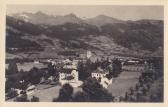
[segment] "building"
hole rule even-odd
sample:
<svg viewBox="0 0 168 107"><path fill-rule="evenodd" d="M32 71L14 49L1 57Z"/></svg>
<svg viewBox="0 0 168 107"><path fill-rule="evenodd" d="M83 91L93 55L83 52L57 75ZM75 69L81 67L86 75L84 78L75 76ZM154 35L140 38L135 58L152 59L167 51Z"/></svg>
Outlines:
<svg viewBox="0 0 168 107"><path fill-rule="evenodd" d="M100 83L104 88L108 88L109 85L112 84L112 80L114 79L110 78L112 79L109 79L105 77L103 77L100 82Z"/></svg>
<svg viewBox="0 0 168 107"><path fill-rule="evenodd" d="M66 84L67 83L74 87L77 87L81 85L82 83L82 81L79 81L79 77L77 69L77 63L78 62L74 61L69 62L71 61L65 61L67 62L66 64L65 62L63 67L59 73L59 81L61 84L62 85Z"/></svg>
<svg viewBox="0 0 168 107"><path fill-rule="evenodd" d="M93 77L91 78L96 78L97 80L102 78L106 76L107 73L108 75L108 72L107 71L102 69L103 68L98 67L95 71L93 71L91 75Z"/></svg>
<svg viewBox="0 0 168 107"><path fill-rule="evenodd" d="M93 71L91 75L93 77L91 78L96 78L104 88L108 88L109 85L112 84L112 78L109 79L105 76L110 72L106 72L108 71L101 69L103 68L98 67L97 70Z"/></svg>
<svg viewBox="0 0 168 107"><path fill-rule="evenodd" d="M30 95L34 93L36 89L35 85L30 85L32 86L29 86L26 90L27 95Z"/></svg>
<svg viewBox="0 0 168 107"><path fill-rule="evenodd" d="M92 55L92 52L91 51L87 51L87 56L88 60Z"/></svg>

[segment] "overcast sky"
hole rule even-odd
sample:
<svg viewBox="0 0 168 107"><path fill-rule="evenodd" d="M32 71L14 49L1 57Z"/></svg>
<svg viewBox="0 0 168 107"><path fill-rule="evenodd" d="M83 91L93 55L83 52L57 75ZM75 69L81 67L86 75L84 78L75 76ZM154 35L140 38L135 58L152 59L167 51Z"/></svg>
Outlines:
<svg viewBox="0 0 168 107"><path fill-rule="evenodd" d="M101 14L110 16L116 18L124 20L130 20L149 19L153 19L162 20L163 18L163 6L125 6L110 5L98 6L94 5L82 6L77 6L53 5L8 5L7 8L7 14L16 13L26 12L30 12L34 13L38 11L41 11L47 14L58 15L64 15L72 13L76 14L79 17L83 18L87 18L94 17Z"/></svg>

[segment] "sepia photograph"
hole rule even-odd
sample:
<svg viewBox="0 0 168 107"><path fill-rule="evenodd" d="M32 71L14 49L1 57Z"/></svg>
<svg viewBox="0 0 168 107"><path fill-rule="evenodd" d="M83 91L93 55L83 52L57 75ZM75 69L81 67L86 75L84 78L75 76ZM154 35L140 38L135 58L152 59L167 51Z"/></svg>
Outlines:
<svg viewBox="0 0 168 107"><path fill-rule="evenodd" d="M134 103L164 103L164 19L164 6L160 5L50 5L12 4L6 6L5 46L5 102L85 102L89 102Z"/></svg>

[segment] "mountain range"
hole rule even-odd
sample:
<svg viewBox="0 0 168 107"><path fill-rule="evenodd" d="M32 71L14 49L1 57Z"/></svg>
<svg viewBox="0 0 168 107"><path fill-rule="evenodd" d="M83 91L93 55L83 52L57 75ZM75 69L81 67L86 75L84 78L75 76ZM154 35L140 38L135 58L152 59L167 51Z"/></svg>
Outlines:
<svg viewBox="0 0 168 107"><path fill-rule="evenodd" d="M34 13L30 13L26 12L20 13L12 14L12 16L18 19L23 20L26 22L30 22L34 24L46 24L55 25L59 25L67 23L71 23L84 24L90 24L98 26L101 26L108 23L123 23L124 21L118 19L103 15L99 15L95 17L91 18L84 19L77 17L75 14L71 13L63 16L59 15L61 16L48 15L40 11L37 12L33 14Z"/></svg>
<svg viewBox="0 0 168 107"><path fill-rule="evenodd" d="M96 54L100 53L107 54L117 53L138 54L144 55L147 54L151 54L155 52L163 54L163 20L152 20L146 19L134 21L125 21L107 16L103 15L99 15L95 17L91 18L83 19L76 16L75 14L71 13L67 15L61 16L48 15L40 11L35 13L30 13L26 12L13 14L6 17L6 40L7 52L9 48L20 48L25 51L32 51L34 46L35 50L40 49L41 51L38 56L44 56L50 51L49 57L54 55L52 54L57 54L62 51L69 50L92 50Z"/></svg>

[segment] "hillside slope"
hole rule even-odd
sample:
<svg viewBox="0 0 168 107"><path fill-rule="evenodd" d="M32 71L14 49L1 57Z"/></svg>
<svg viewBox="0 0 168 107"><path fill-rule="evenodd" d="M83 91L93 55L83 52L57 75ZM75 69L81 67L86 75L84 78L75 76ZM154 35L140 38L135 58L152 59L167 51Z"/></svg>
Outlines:
<svg viewBox="0 0 168 107"><path fill-rule="evenodd" d="M37 53L42 55L41 57L45 56L49 52L52 54L46 56L57 56L59 52L67 50L83 51L87 50L91 50L96 53L110 54L117 53L138 54L142 55L152 53L163 54L163 21L157 20L149 20L129 21L118 23L121 20L117 20L117 23L113 22L105 24L105 23L101 26L96 26L92 24L85 23L85 24L71 22L64 23L60 25L52 25L48 24L44 25L31 23L31 22L9 16L7 16L6 41L7 50L10 48L19 48L25 51L39 50L42 51ZM70 16L76 17L72 13Z"/></svg>

